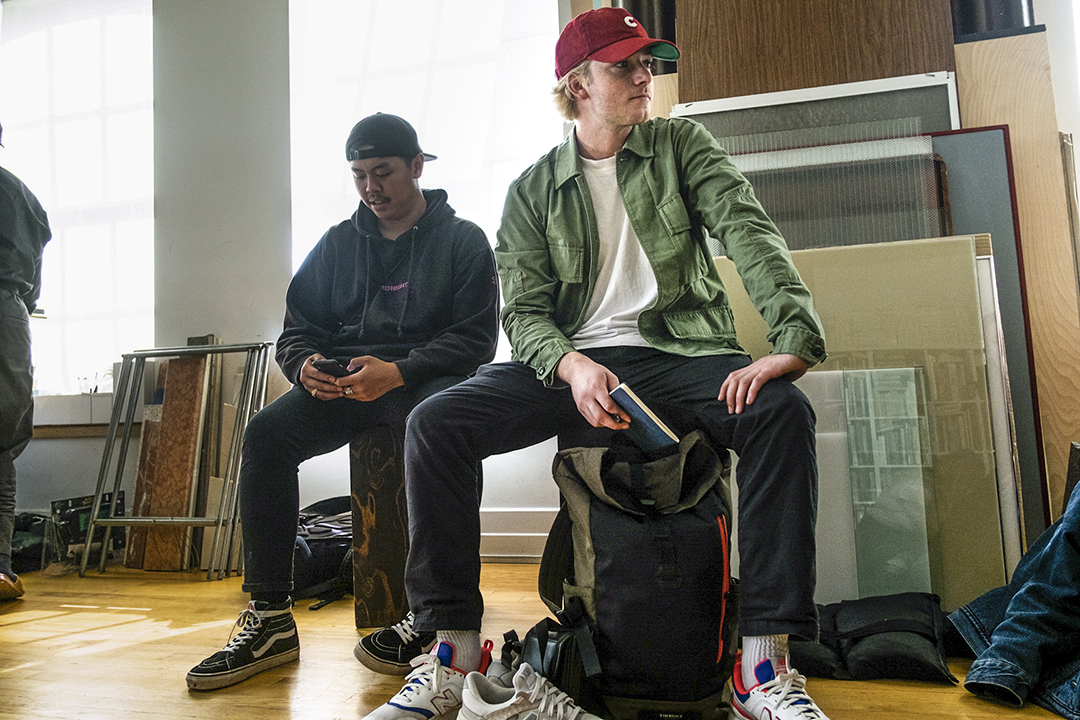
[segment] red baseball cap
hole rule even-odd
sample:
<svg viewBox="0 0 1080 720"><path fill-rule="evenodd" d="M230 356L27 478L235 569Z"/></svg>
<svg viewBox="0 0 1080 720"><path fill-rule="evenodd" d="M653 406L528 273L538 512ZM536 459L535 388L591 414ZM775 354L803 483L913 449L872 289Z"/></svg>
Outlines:
<svg viewBox="0 0 1080 720"><path fill-rule="evenodd" d="M675 62L680 56L678 48L669 41L651 38L637 20L623 8L605 7L588 11L577 16L563 29L556 46L556 78L560 79L568 72L587 58L601 62L610 63L622 61L644 48L652 46L654 58Z"/></svg>

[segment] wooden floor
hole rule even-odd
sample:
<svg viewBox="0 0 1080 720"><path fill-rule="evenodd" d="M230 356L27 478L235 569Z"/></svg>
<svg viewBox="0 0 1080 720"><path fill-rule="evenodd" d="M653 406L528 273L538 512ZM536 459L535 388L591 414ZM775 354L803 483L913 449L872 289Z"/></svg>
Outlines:
<svg viewBox="0 0 1080 720"><path fill-rule="evenodd" d="M188 669L225 644L236 616L247 602L237 578L208 582L202 574L160 573L111 568L103 575L91 570L86 576L45 577L40 572L23 575L28 594L19 600L0 603L0 717L124 720L134 718L346 718L356 720L397 692L401 679L371 673L355 660L351 650L362 632L354 628L351 598L311 612L303 604L295 611L303 648L300 661L276 668L232 687L208 692L188 692L184 677ZM1058 717L1031 705L1017 711L978 700L960 688L941 684L890 681L846 682L810 679L808 690L832 720L890 720L945 717L975 720ZM484 564L482 584L487 608L483 637L494 639L498 650L503 632L513 627L521 634L547 613L536 592L537 565ZM953 673L962 679L968 664L962 660L952 664Z"/></svg>

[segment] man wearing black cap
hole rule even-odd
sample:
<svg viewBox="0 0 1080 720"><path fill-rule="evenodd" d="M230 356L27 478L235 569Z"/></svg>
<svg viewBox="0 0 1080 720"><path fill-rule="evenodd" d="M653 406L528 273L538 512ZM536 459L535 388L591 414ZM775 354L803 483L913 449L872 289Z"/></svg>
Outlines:
<svg viewBox="0 0 1080 720"><path fill-rule="evenodd" d="M497 338L498 293L491 247L480 227L455 215L443 190L420 190L419 183L425 162L436 158L421 151L414 128L401 117L380 113L361 120L351 131L345 148L361 203L352 217L329 229L303 262L288 288L283 332L277 343L276 360L293 388L253 417L245 432L240 475L240 508L245 556L245 590L252 598L236 624L242 629L225 647L188 672L188 687L202 691L224 687L299 657L299 641L291 612L292 562L298 519L298 466L302 461L344 446L366 427L402 423L417 402L464 379L493 357ZM336 360L349 374L339 377L316 368L317 361Z"/></svg>
<svg viewBox="0 0 1080 720"><path fill-rule="evenodd" d="M437 643L397 697L368 716L368 720L434 719L452 710L448 694L461 692L464 675L483 663L479 635L484 604L479 589L479 519L475 466L483 457L520 448L585 425L617 431L630 427L609 393L623 380L651 407L677 406L738 457L742 656L733 679L735 712L751 720L825 720L805 690L805 678L788 666L788 634L816 638L814 529L817 487L813 410L792 381L826 358L822 327L780 234L758 203L749 185L706 129L689 119L650 119L653 58L677 60L676 46L650 37L633 16L619 7L584 12L564 28L556 48L556 105L576 125L567 140L520 175L509 188L495 252L505 298L501 316L516 362L485 366L471 379L421 403L408 417L406 443L406 478L410 523L410 552L405 579L416 631L437 632ZM706 233L722 242L770 329L773 353L753 361L737 343L727 294L705 243Z"/></svg>

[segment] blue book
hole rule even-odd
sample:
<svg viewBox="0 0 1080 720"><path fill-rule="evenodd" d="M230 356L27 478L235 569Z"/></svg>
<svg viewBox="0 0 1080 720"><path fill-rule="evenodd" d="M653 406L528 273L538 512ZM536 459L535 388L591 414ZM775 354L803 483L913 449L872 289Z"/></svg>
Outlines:
<svg viewBox="0 0 1080 720"><path fill-rule="evenodd" d="M632 440L644 451L652 452L673 447L679 443L679 438L669 427L644 404L624 382L610 392L610 396L629 417L630 421L627 432Z"/></svg>

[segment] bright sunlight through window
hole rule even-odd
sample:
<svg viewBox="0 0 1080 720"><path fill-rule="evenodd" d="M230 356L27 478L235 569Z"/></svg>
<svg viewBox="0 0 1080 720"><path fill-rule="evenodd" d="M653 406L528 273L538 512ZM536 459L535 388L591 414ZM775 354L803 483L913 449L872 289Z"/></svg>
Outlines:
<svg viewBox="0 0 1080 720"><path fill-rule="evenodd" d="M344 156L344 143L354 122L377 111L401 115L416 128L423 149L439 157L425 166L421 187L445 189L457 213L481 226L493 244L508 183L562 138L563 124L549 97L554 82L554 48L558 33L558 3L517 0L368 0L292 0L290 5L292 214L294 270L329 227L352 214L359 202Z"/></svg>
<svg viewBox="0 0 1080 720"><path fill-rule="evenodd" d="M46 317L31 320L37 394L74 393L110 389L112 364L125 352L153 346L153 153L151 0L4 0L0 17L0 121L4 128L0 164L21 178L38 198L49 216L53 237L44 254L39 307Z"/></svg>

